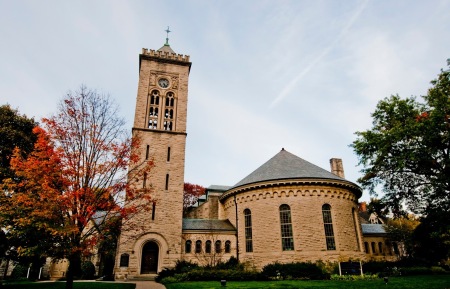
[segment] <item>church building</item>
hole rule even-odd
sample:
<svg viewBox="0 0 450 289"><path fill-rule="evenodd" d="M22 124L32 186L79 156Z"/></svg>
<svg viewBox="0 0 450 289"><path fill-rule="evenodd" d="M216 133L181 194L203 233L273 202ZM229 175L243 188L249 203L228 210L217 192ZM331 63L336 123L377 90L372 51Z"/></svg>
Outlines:
<svg viewBox="0 0 450 289"><path fill-rule="evenodd" d="M156 274L165 268L173 267L177 260L186 260L205 265L227 260L232 256L258 269L269 263L277 262L332 261L365 260L367 257L358 210L358 200L363 193L359 186L345 179L342 161L334 158L330 160L330 171L321 168L283 149L273 156L268 156L268 161L255 169L231 186L210 186L206 191L205 198L183 218L183 198L188 90L188 83L191 64L189 56L175 53L167 42L158 50L143 49L139 57L139 79L133 128L133 135L139 135L142 141L139 153L142 160L153 159L155 165L146 183L152 186L154 203L151 210L141 213L124 223L117 249L115 271L115 279L140 278Z"/></svg>

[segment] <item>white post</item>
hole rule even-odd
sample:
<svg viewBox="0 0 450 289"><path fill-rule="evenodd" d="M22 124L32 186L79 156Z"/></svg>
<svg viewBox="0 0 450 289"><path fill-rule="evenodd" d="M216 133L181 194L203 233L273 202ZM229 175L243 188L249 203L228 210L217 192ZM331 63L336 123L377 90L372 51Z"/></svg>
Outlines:
<svg viewBox="0 0 450 289"><path fill-rule="evenodd" d="M29 277L31 266L29 266L27 273L27 280Z"/></svg>
<svg viewBox="0 0 450 289"><path fill-rule="evenodd" d="M363 273L362 264L360 260L359 264L360 262L360 268L361 276L365 275Z"/></svg>
<svg viewBox="0 0 450 289"><path fill-rule="evenodd" d="M41 279L42 268L44 267L41 267L39 273L38 281L39 280Z"/></svg>
<svg viewBox="0 0 450 289"><path fill-rule="evenodd" d="M339 275L342 276L341 267L341 263L339 262L338 261L339 265Z"/></svg>

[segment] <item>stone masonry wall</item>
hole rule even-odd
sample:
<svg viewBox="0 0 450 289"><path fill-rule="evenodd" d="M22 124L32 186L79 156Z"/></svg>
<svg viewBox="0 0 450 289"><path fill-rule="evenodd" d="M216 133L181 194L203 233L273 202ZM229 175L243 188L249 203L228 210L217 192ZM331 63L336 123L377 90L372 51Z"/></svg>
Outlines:
<svg viewBox="0 0 450 289"><path fill-rule="evenodd" d="M139 82L133 131L133 135L140 137L142 141L139 153L142 161L146 160L148 145L148 159L152 159L155 165L147 179L146 184L152 187L152 198L155 203L154 210L141 212L131 219L124 222L117 250L115 274L118 279L141 275L142 249L146 242L152 241L158 245L159 250L157 272L166 267L173 267L181 257L182 208L183 200L184 174L186 131L186 123L189 64L148 57L141 55ZM164 96L171 91L175 96L174 123L172 131L164 131L160 120L158 129L148 129L148 121L150 98L149 93L156 88L161 94L159 117L163 120L164 103ZM120 267L119 263L121 254L129 254L129 267ZM168 79L170 83L169 87L163 89L157 85L157 80L162 77ZM166 189L166 179L168 175L168 180ZM135 185L142 186L142 182Z"/></svg>
<svg viewBox="0 0 450 289"><path fill-rule="evenodd" d="M356 220L357 228L352 214L357 207L357 200L354 194L346 189L329 186L287 186L255 189L236 195L238 210L238 230L240 249L240 260L247 260L252 262L257 268L261 268L265 265L276 261L283 262L324 260L322 261L359 260L366 258L361 246L361 238L357 233L360 228L359 219ZM279 207L283 204L290 205L294 242L294 251L282 251ZM336 250L327 250L325 238L322 210L323 204L329 204L331 209L334 233L336 245ZM252 218L253 244L253 252L245 252L244 209L250 209ZM225 213L230 221L236 226L235 215L235 206L233 196L223 200Z"/></svg>

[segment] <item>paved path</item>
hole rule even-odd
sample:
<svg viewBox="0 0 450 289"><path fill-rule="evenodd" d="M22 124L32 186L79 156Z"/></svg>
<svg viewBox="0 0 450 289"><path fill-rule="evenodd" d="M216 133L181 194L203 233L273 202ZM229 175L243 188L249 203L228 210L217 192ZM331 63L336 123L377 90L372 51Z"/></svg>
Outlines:
<svg viewBox="0 0 450 289"><path fill-rule="evenodd" d="M167 288L163 285L154 281L128 281L131 283L136 283L136 289L164 289Z"/></svg>

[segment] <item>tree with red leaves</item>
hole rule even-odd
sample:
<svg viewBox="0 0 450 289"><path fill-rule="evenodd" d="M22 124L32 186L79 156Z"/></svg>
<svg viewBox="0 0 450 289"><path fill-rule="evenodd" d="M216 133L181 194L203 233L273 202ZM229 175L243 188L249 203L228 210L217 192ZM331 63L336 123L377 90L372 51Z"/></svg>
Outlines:
<svg viewBox="0 0 450 289"><path fill-rule="evenodd" d="M38 139L33 152L27 158L23 158L18 150L11 162L12 168L19 178L7 181L10 205L25 210L19 221L12 215L11 227L16 226L19 233L22 227L18 227L19 222L27 230L32 226L49 233L53 238L46 239L51 245L45 248L47 255L69 259L66 288L72 288L74 274L79 269L82 255L89 251L110 232L108 224L112 218L130 218L142 209L148 209L151 202L151 187L143 187L133 186L132 182L141 182L153 166L153 161L141 161L137 154L140 142L138 138L130 138L124 128L125 121L117 115L117 108L108 96L99 94L83 86L75 93L69 92L59 105L59 113L43 120L46 130L39 128L35 129ZM36 248L23 248L31 251Z"/></svg>
<svg viewBox="0 0 450 289"><path fill-rule="evenodd" d="M205 191L205 187L196 184L186 183L184 184L183 201L183 217L187 214L189 207L193 206L198 200L200 196L204 195Z"/></svg>

